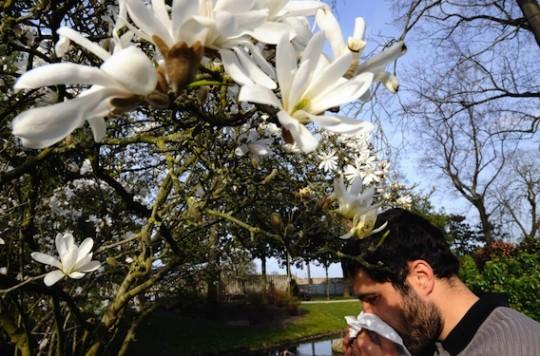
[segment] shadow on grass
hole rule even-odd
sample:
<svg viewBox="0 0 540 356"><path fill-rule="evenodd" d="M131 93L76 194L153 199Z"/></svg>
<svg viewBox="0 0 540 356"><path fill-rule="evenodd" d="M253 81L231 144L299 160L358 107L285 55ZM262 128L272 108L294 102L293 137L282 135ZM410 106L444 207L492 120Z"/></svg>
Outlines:
<svg viewBox="0 0 540 356"><path fill-rule="evenodd" d="M285 310L272 306L266 306L264 311L249 305L235 304L222 306L218 315L208 318L201 307L198 313L175 310L158 310L138 329L136 341L130 349L130 355L151 355L155 356L166 355L184 355L239 354L249 351L273 348L278 345L284 345L311 338L339 333L345 325L343 319L345 315L356 315L359 311L359 303L314 304L301 306L299 315L293 316L288 315Z"/></svg>

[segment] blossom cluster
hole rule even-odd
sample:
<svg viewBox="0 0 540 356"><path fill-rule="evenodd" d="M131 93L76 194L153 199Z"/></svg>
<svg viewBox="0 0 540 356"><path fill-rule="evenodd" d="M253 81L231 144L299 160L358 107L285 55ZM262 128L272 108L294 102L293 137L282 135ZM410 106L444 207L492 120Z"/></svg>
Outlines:
<svg viewBox="0 0 540 356"><path fill-rule="evenodd" d="M225 79L223 83L197 84L202 85L231 85L230 92L236 93L238 107L252 105L270 114L260 115L261 121L257 126L250 123L229 130L225 136L235 142L237 156L251 155L255 165L260 157L270 154L270 145L274 137L281 136L291 152L312 153L319 147L320 141L332 136L344 146L350 148L350 156L346 165L338 164L339 152L333 149L318 152L319 168L327 174L336 174L341 168L350 185L348 189L341 177L336 181L334 195L340 206L337 212L352 220L352 228L344 237L361 237L372 232L378 208L373 202L375 188L364 191L361 187L375 185L386 176L388 163L378 161L368 143L373 126L370 122L341 115L340 108L356 100L366 101L371 99L373 83L380 83L392 93L398 90L398 79L386 70L386 66L405 52L404 43L397 42L371 58L365 59L362 55L366 47L364 19L357 18L353 33L345 38L330 7L321 1L303 0L173 0L169 6L164 0L118 0L118 6L110 17L111 25L107 46L92 41L84 35L68 27L58 29L59 40L54 47L57 58L64 58L76 49L83 49L102 61L99 67L68 62L41 65L21 75L14 85L15 91L41 89L43 99L38 105L19 114L12 122L12 130L24 146L39 149L59 143L75 130L88 124L97 143L107 136L107 117L137 110L141 105L161 109L173 108L179 98L196 84L198 74L216 66ZM61 260L38 252L31 255L35 260L58 268L45 276L45 284L52 285L65 276L78 279L100 267L99 262L91 260L92 240L85 240L79 248L71 235L58 235L55 241ZM55 215L68 216L67 207L54 194L47 203ZM56 93L47 87L63 85L80 89L68 92L69 99L60 102ZM74 181L78 185L96 184L85 178L92 174L92 167L85 162L79 173L84 178ZM158 124L151 122L132 122L132 132L139 133L152 129ZM89 215L86 221L102 227L111 224L110 218ZM58 193L70 198L79 187L67 188ZM72 212L72 220L81 219L81 212ZM143 195L133 198L144 203ZM330 53L323 52L326 44Z"/></svg>
<svg viewBox="0 0 540 356"><path fill-rule="evenodd" d="M391 92L398 89L397 79L385 70L385 65L405 52L404 43L398 42L368 60L359 61L366 44L364 40L365 24L361 18L357 18L353 35L344 40L339 24L327 5L318 1L281 1L259 0L238 1L226 0L174 0L169 7L164 0L154 0L147 4L141 0L119 0L118 9L111 30L108 50L70 28L62 27L57 31L61 38L54 48L59 58L69 52L73 42L103 60L99 68L67 62L44 65L23 74L15 84L15 90L32 89L54 85L81 85L87 88L74 98L51 105L33 108L18 115L12 123L13 133L29 148L43 148L59 142L87 121L97 142L106 136L106 116L131 111L144 104L160 108L169 108L172 98L182 95L182 91L193 82L201 66L218 63L239 88L239 101L274 106L286 142L294 144L305 153L316 149L319 139L305 126L312 122L324 129L342 134L347 134L369 130L371 126L369 122L326 113L327 111L359 99L366 100L370 97L369 89L374 81L382 82ZM145 54L138 45L142 40L154 45L155 51ZM318 30L312 31L308 17L313 17ZM327 54L322 51L327 41L333 53Z"/></svg>

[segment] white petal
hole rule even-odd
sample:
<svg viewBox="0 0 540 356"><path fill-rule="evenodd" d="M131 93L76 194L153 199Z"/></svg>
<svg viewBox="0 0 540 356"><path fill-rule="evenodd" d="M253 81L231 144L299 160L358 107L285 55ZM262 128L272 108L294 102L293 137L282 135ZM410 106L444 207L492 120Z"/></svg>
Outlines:
<svg viewBox="0 0 540 356"><path fill-rule="evenodd" d="M334 116L327 116L321 115L319 116L308 114L311 120L317 124L321 127L327 130L338 133L352 133L365 130L370 131L373 129L373 125L369 122L336 115Z"/></svg>
<svg viewBox="0 0 540 356"><path fill-rule="evenodd" d="M188 46L192 46L195 42L199 42L205 46L213 47L211 43L209 43L208 39L209 35L210 27L214 25L216 21L203 17L199 16L195 16L186 20L180 27L176 29L175 38L181 41L186 42Z"/></svg>
<svg viewBox="0 0 540 356"><path fill-rule="evenodd" d="M55 258L49 255L39 252L31 252L31 257L38 262L45 264L47 264L55 267L60 268L62 267L61 263Z"/></svg>
<svg viewBox="0 0 540 356"><path fill-rule="evenodd" d="M168 13L166 5L164 0L152 0L151 3L152 8L155 15L159 20L167 29L171 29L171 20ZM181 1L175 0L177 1L173 1L173 14L174 12L174 7L176 3Z"/></svg>
<svg viewBox="0 0 540 356"><path fill-rule="evenodd" d="M55 236L54 242L56 247L56 251L58 251L58 254L61 256L67 253L67 251L75 245L75 239L74 239L72 234L68 233L63 234L59 233ZM89 165L91 163L88 159L84 161L84 163L88 162Z"/></svg>
<svg viewBox="0 0 540 356"><path fill-rule="evenodd" d="M87 120L89 124L93 134L94 140L96 142L101 142L104 137L106 136L106 132L107 126L105 121L102 117L99 117L95 118L88 118Z"/></svg>
<svg viewBox="0 0 540 356"><path fill-rule="evenodd" d="M295 46L300 51L307 46L307 44L312 37L311 26L307 19L304 17L292 17L288 18L285 18L281 21L285 23L291 28L291 34L294 38L293 42Z"/></svg>
<svg viewBox="0 0 540 356"><path fill-rule="evenodd" d="M375 81L380 81L390 92L395 93L397 92L399 88L399 84L398 80L392 73L386 72L377 72L379 73L375 73L374 80Z"/></svg>
<svg viewBox="0 0 540 356"><path fill-rule="evenodd" d="M254 7L255 1L251 0L244 0L240 1L236 0L218 0L215 5L214 8L215 11L228 11L233 13L237 13L245 11Z"/></svg>
<svg viewBox="0 0 540 356"><path fill-rule="evenodd" d="M92 261L79 268L79 271L86 273L94 271L100 268L101 267L101 263L97 261Z"/></svg>
<svg viewBox="0 0 540 356"><path fill-rule="evenodd" d="M92 238L86 238L81 244L79 247L78 252L78 256L77 260L79 260L83 258L85 256L89 254L93 246L93 242L94 243Z"/></svg>
<svg viewBox="0 0 540 356"><path fill-rule="evenodd" d="M153 64L150 60L139 48L133 47L128 47L117 52L109 59L102 64L101 69L119 82L132 93L142 95L146 95L152 92L156 87L158 79L157 73Z"/></svg>
<svg viewBox="0 0 540 356"><path fill-rule="evenodd" d="M382 67L398 58L406 52L406 47L403 41L399 41L394 44L380 53L374 56L365 62L360 65L357 69L357 73L368 72L376 68Z"/></svg>
<svg viewBox="0 0 540 356"><path fill-rule="evenodd" d="M270 89L275 89L277 86L275 82L258 67L255 65L254 60L247 55L244 50L238 47L232 48L240 60L241 64L251 80L257 84L264 86Z"/></svg>
<svg viewBox="0 0 540 356"><path fill-rule="evenodd" d="M78 255L78 247L74 247L70 249L64 255L60 255L60 258L62 266L62 270L65 272L72 270L76 263Z"/></svg>
<svg viewBox="0 0 540 356"><path fill-rule="evenodd" d="M365 28L365 22L363 18L357 17L355 23L354 32L352 36L348 38L347 45L350 51L359 53L365 48L366 44L364 40Z"/></svg>
<svg viewBox="0 0 540 356"><path fill-rule="evenodd" d="M349 188L349 191L351 195L356 196L360 194L362 192L363 184L361 179L355 179L352 183Z"/></svg>
<svg viewBox="0 0 540 356"><path fill-rule="evenodd" d="M289 130L294 139L295 143L303 152L308 153L313 151L317 148L318 144L318 139L312 135L310 131L303 125L297 120L291 117L284 111L280 111L277 115L280 122L287 130Z"/></svg>
<svg viewBox="0 0 540 356"><path fill-rule="evenodd" d="M260 48L254 45L251 42L247 41L243 44L245 45L249 48L252 56L259 67L260 68L268 75L272 78L275 78L275 70L273 66L269 64L263 56Z"/></svg>
<svg viewBox="0 0 540 356"><path fill-rule="evenodd" d="M56 143L61 140L74 130L82 125L87 114L91 108L99 105L99 102L109 95L110 91L102 90L85 96L49 106L31 109L20 114L14 119L12 124L13 134L21 139L23 145L32 148L40 148L47 147Z"/></svg>
<svg viewBox="0 0 540 356"><path fill-rule="evenodd" d="M82 268L81 267L86 265L89 263L90 263L92 257L92 253L84 255L81 256L80 251L78 254L79 258L76 261L71 270L74 271L78 271Z"/></svg>
<svg viewBox="0 0 540 356"><path fill-rule="evenodd" d="M292 73L297 69L296 58L296 54L289 40L288 35L283 35L278 43L276 53L276 70L278 82L283 100L284 108L288 108L288 104L287 100L289 97L290 88L292 80Z"/></svg>
<svg viewBox="0 0 540 356"><path fill-rule="evenodd" d="M115 80L99 69L87 66L70 63L56 63L36 68L22 75L17 81L14 87L16 90L36 88L46 86L64 84L94 84L106 87L112 87L121 88Z"/></svg>
<svg viewBox="0 0 540 356"><path fill-rule="evenodd" d="M313 66L316 66L323 50L324 38L323 34L319 32L311 38L301 56L301 61L310 60L313 64Z"/></svg>
<svg viewBox="0 0 540 356"><path fill-rule="evenodd" d="M139 0L126 0L127 9L130 17L133 21L142 31L151 36L156 35L159 37L171 48L174 44L174 40L169 33L165 25L160 22L159 18L155 16L152 10Z"/></svg>
<svg viewBox="0 0 540 356"><path fill-rule="evenodd" d="M71 278L76 279L81 279L85 274L78 271L73 271L75 272L71 272L68 276Z"/></svg>
<svg viewBox="0 0 540 356"><path fill-rule="evenodd" d="M242 66L241 66L237 57L233 51L226 49L221 49L219 51L225 71L226 71L236 83L243 85L249 84L253 84L253 81L249 77Z"/></svg>
<svg viewBox="0 0 540 356"><path fill-rule="evenodd" d="M195 15L199 12L199 1L193 0L173 0L172 5L172 27L173 31L180 28L185 21L189 18Z"/></svg>
<svg viewBox="0 0 540 356"><path fill-rule="evenodd" d="M249 84L241 87L239 95L239 101L245 101L254 103L265 104L270 105L281 109L281 104L275 94L269 89L260 85L253 84Z"/></svg>
<svg viewBox="0 0 540 356"><path fill-rule="evenodd" d="M310 112L315 113L321 113L330 108L342 105L356 100L368 90L373 80L373 74L368 72L369 73L364 73L354 78L349 80L327 92L318 95L310 100Z"/></svg>
<svg viewBox="0 0 540 356"><path fill-rule="evenodd" d="M62 27L57 30L57 33L61 36L67 38L72 41L76 43L82 47L85 48L103 60L107 59L111 56L110 53L97 44L89 40L83 36L78 32L70 28L66 27Z"/></svg>
<svg viewBox="0 0 540 356"><path fill-rule="evenodd" d="M329 8L325 7L317 11L316 17L316 21L318 25L325 34L328 39L332 49L335 58L339 57L346 51L346 47L343 41L343 37L340 26L337 20L332 13Z"/></svg>
<svg viewBox="0 0 540 356"><path fill-rule="evenodd" d="M364 19L361 17L359 17L355 19L355 23L353 35L352 37L356 39L363 40L365 35L365 31L366 25Z"/></svg>
<svg viewBox="0 0 540 356"><path fill-rule="evenodd" d="M55 238L55 246L59 254L60 255L64 254L67 252L67 248L64 239L63 234L59 233L58 232Z"/></svg>
<svg viewBox="0 0 540 356"><path fill-rule="evenodd" d="M319 95L323 95L327 92L331 92L333 88L339 85L339 81L351 65L352 61L352 53L347 52L323 68L317 68L310 86L306 91L306 97L310 98L314 98ZM321 60L321 65L324 66L325 62Z"/></svg>
<svg viewBox="0 0 540 356"><path fill-rule="evenodd" d="M294 16L312 16L316 14L318 9L326 5L322 2L318 1L289 1L281 11L280 10L279 16L286 16L290 17Z"/></svg>
<svg viewBox="0 0 540 356"><path fill-rule="evenodd" d="M50 286L54 285L57 282L64 277L64 273L63 272L59 270L55 270L55 271L50 272L45 275L44 280L45 285Z"/></svg>
<svg viewBox="0 0 540 356"><path fill-rule="evenodd" d="M70 40L66 37L61 36L60 38L55 45L55 53L57 57L62 58L65 56L70 49L71 48L71 44Z"/></svg>
<svg viewBox="0 0 540 356"><path fill-rule="evenodd" d="M255 154L261 156L268 155L269 153L269 151L268 146L261 144L253 143L248 145L251 151Z"/></svg>
<svg viewBox="0 0 540 356"><path fill-rule="evenodd" d="M305 90L309 84L309 77L313 74L311 70L313 67L309 59L300 64L300 66L294 75L293 79L289 93L288 103L289 103L288 111L292 114L295 106L297 105L303 95Z"/></svg>
<svg viewBox="0 0 540 356"><path fill-rule="evenodd" d="M238 27L235 33L231 34L237 36L242 34L253 30L257 27L263 24L268 16L268 9L261 9L259 10L245 11L237 13L233 11L230 12L234 14Z"/></svg>
<svg viewBox="0 0 540 356"><path fill-rule="evenodd" d="M243 144L244 145L241 145L235 149L235 154L240 157L244 156L249 150L247 145Z"/></svg>
<svg viewBox="0 0 540 356"><path fill-rule="evenodd" d="M277 44L282 36L289 34L290 28L286 24L274 22L265 22L259 26L256 26L254 30L250 32L250 35L259 41L268 44Z"/></svg>
<svg viewBox="0 0 540 356"><path fill-rule="evenodd" d="M354 234L354 230L350 230L350 231L345 234L344 234L338 237L341 239L347 239L351 238Z"/></svg>

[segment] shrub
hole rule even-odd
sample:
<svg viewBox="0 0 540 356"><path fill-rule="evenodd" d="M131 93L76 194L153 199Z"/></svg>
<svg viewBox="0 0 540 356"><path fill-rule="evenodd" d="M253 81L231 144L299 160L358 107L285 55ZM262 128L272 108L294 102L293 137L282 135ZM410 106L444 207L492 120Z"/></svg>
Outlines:
<svg viewBox="0 0 540 356"><path fill-rule="evenodd" d="M278 290L271 284L268 293L268 302L279 307L285 308L290 315L299 315L299 307L300 301L296 297L289 295L286 291L282 291Z"/></svg>
<svg viewBox="0 0 540 356"><path fill-rule="evenodd" d="M515 250L512 257L498 256L484 263L482 272L478 269L473 258L469 256L462 257L462 265L460 276L471 289L479 290L485 292L492 292L503 293L507 295L511 306L536 320L540 320L540 252L533 253Z"/></svg>

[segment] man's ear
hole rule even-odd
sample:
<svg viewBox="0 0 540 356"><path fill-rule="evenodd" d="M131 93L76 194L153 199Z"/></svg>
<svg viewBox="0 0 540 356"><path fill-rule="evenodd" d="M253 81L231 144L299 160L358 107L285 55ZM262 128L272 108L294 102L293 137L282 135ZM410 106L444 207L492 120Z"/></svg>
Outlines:
<svg viewBox="0 0 540 356"><path fill-rule="evenodd" d="M432 268L428 262L424 260L415 260L408 263L409 270L409 274L407 280L414 288L419 295L426 296L430 295L432 293L435 286L435 276Z"/></svg>

